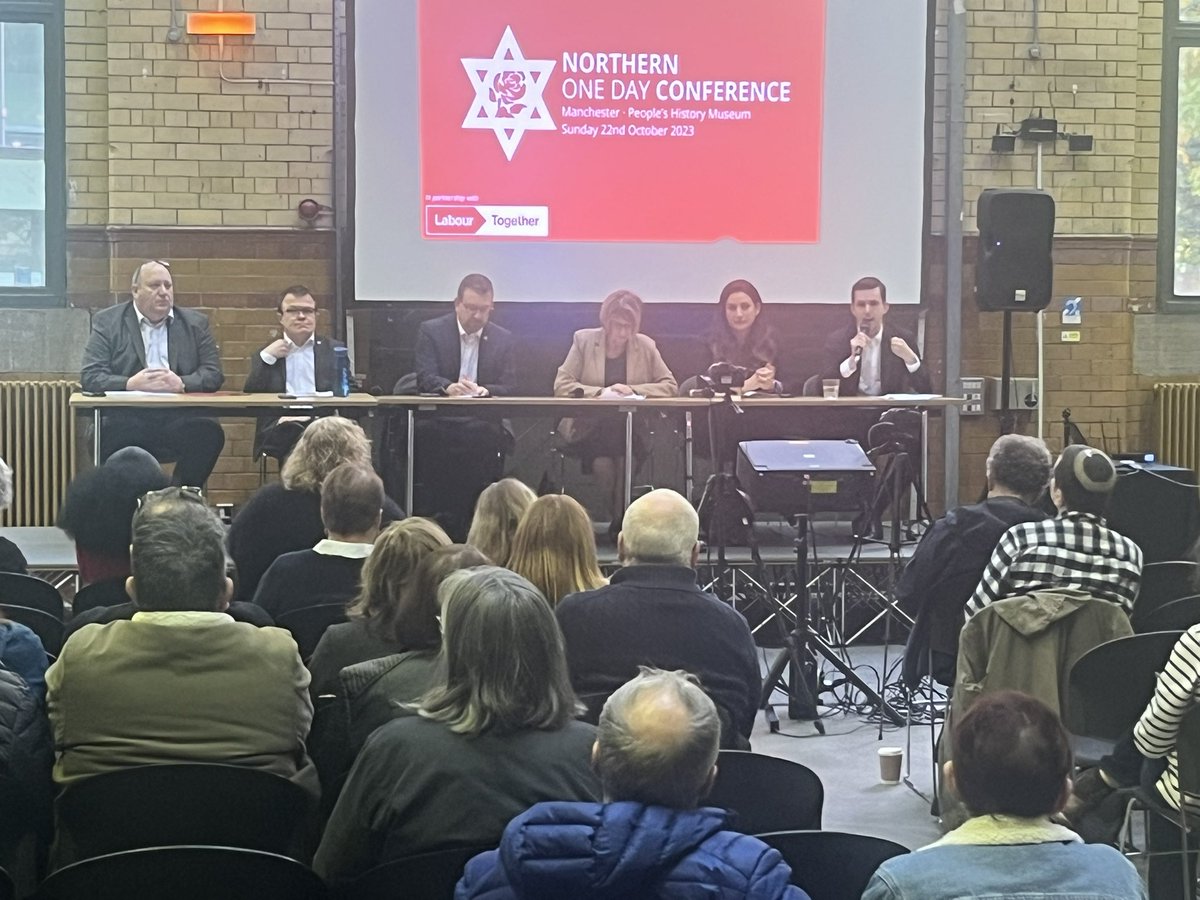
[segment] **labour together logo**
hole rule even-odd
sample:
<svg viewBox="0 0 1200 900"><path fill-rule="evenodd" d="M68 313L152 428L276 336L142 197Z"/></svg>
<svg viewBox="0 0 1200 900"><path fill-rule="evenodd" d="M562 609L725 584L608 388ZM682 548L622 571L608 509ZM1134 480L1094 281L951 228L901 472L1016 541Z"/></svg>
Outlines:
<svg viewBox="0 0 1200 900"><path fill-rule="evenodd" d="M504 34L491 58L461 58L462 63L475 91L475 96L463 122L462 128L493 130L507 160L511 161L526 131L554 131L556 126L545 103L543 93L555 64L555 60L531 60L525 58L510 27L506 27Z"/></svg>

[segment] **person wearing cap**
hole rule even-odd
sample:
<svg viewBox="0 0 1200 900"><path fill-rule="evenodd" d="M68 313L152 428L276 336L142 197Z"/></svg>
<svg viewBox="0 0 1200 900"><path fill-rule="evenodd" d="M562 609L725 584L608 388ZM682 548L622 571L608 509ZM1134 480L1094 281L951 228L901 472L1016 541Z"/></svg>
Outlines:
<svg viewBox="0 0 1200 900"><path fill-rule="evenodd" d="M1118 477L1112 460L1100 450L1082 445L1067 446L1054 465L1050 486L1050 495L1058 511L1057 517L1043 521L1016 524L1003 534L966 609L967 618L995 601L1040 590L1071 587L1131 611L1138 589L1142 566L1142 551L1132 540L1106 527L1103 516Z"/></svg>

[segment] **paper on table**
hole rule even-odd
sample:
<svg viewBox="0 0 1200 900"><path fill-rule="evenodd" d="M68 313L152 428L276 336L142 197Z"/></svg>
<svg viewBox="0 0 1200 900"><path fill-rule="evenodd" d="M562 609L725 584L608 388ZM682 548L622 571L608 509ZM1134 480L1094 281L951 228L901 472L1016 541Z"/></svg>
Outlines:
<svg viewBox="0 0 1200 900"><path fill-rule="evenodd" d="M621 394L609 388L604 388L599 397L600 399L613 400L641 400L645 399L644 395L638 394Z"/></svg>
<svg viewBox="0 0 1200 900"><path fill-rule="evenodd" d="M166 397L173 397L178 395L173 392L157 391L127 390L111 391L105 391L105 395L111 397L115 396L119 397L124 396L143 396Z"/></svg>
<svg viewBox="0 0 1200 900"><path fill-rule="evenodd" d="M909 401L914 401L934 399L941 397L942 395L927 393L893 393L885 395L885 399Z"/></svg>
<svg viewBox="0 0 1200 900"><path fill-rule="evenodd" d="M294 395L297 399L310 398L321 398L334 396L332 390L328 391L318 391L298 393Z"/></svg>

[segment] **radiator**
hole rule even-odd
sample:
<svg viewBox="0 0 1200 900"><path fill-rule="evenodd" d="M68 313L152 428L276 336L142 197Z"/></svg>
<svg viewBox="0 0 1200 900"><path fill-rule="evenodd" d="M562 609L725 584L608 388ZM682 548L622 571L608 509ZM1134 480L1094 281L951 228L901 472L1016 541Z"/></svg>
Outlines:
<svg viewBox="0 0 1200 900"><path fill-rule="evenodd" d="M1161 462L1187 467L1200 473L1200 383L1160 383L1154 385L1158 442L1157 451Z"/></svg>
<svg viewBox="0 0 1200 900"><path fill-rule="evenodd" d="M68 401L75 384L68 381L0 381L0 455L13 470L13 501L11 507L0 515L0 525L17 526L53 526L64 498L66 489L76 470L76 425Z"/></svg>

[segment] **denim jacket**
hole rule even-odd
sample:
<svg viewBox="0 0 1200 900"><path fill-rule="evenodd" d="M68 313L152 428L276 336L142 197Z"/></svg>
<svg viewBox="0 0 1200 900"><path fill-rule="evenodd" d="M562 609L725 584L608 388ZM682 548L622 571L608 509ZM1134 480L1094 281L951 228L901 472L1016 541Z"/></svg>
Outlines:
<svg viewBox="0 0 1200 900"><path fill-rule="evenodd" d="M992 815L973 818L938 841L914 853L893 858L880 865L863 894L863 900L956 900L985 897L989 900L1032 900L1049 897L1058 900L1144 900L1147 893L1132 864L1111 846L1084 844L1074 832L1043 819L1026 819Z"/></svg>

